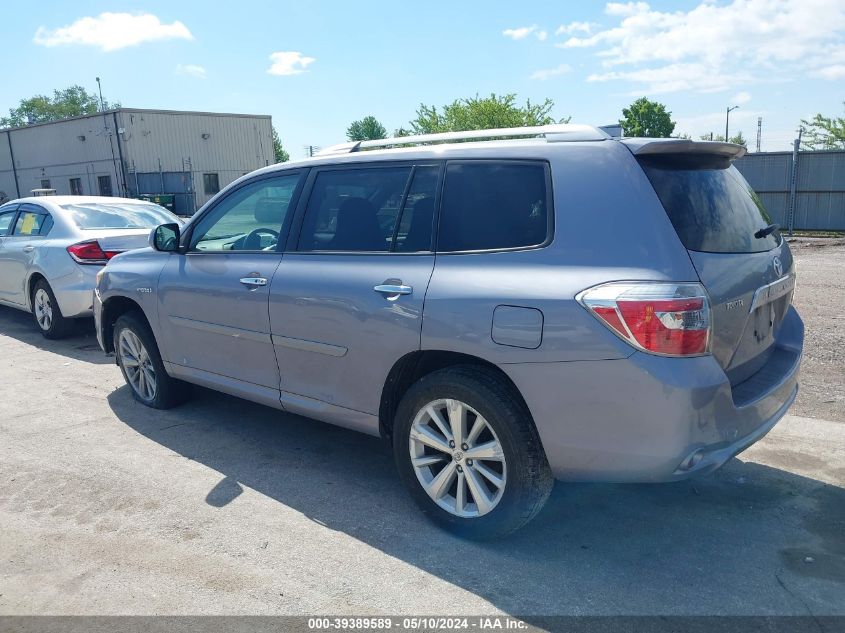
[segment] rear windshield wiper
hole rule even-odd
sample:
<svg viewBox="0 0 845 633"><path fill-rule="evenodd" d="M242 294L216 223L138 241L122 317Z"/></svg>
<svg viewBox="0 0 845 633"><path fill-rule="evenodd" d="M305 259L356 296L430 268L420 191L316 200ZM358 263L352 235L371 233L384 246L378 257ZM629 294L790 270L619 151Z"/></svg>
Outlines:
<svg viewBox="0 0 845 633"><path fill-rule="evenodd" d="M779 229L779 224L773 223L755 232L754 237L758 239L761 239L769 235L775 231Z"/></svg>

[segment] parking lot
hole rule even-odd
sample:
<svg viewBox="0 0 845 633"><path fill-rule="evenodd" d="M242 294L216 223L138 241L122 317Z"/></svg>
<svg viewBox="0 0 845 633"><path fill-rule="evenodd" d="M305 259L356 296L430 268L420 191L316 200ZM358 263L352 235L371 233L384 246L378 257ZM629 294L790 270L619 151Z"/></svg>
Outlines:
<svg viewBox="0 0 845 633"><path fill-rule="evenodd" d="M433 527L418 513L397 479L390 456L378 440L204 390L183 407L160 413L134 403L117 367L101 353L89 328L65 341L44 341L26 314L0 307L0 612L7 614L482 614L845 614L845 245L806 240L794 245L799 276L795 302L808 327L801 392L789 415L766 438L713 475L698 480L662 485L558 484L544 512L525 529L505 541L479 544L460 540Z"/></svg>

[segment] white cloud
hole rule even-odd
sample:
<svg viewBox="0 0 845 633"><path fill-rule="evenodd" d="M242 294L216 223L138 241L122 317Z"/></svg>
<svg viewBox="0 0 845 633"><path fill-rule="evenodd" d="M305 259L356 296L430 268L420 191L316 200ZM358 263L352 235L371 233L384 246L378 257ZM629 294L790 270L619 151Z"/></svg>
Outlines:
<svg viewBox="0 0 845 633"><path fill-rule="evenodd" d="M587 82L604 82L621 80L647 87L647 93L656 94L683 91L695 91L707 93L718 92L728 89L734 85L752 82L752 76L742 72L731 73L719 72L713 67L706 64L685 63L683 64L671 64L654 68L644 68L628 71L612 71L592 74L587 77ZM642 96L643 88L632 89L629 94Z"/></svg>
<svg viewBox="0 0 845 633"><path fill-rule="evenodd" d="M501 34L514 40L519 40L523 39L538 29L537 25L528 26L515 28L511 29L504 29Z"/></svg>
<svg viewBox="0 0 845 633"><path fill-rule="evenodd" d="M171 39L194 40L193 35L183 23L176 21L169 24L162 23L157 16L149 14L112 13L106 11L95 17L83 17L66 26L53 29L41 26L37 30L33 39L34 43L49 47L72 44L94 46L106 52L137 45L146 42Z"/></svg>
<svg viewBox="0 0 845 633"><path fill-rule="evenodd" d="M530 79L544 81L554 76L557 76L571 72L571 67L567 64L561 64L555 68L549 69L543 69L535 71L530 77Z"/></svg>
<svg viewBox="0 0 845 633"><path fill-rule="evenodd" d="M832 81L841 79L845 79L845 65L840 64L819 68L813 72L813 76Z"/></svg>
<svg viewBox="0 0 845 633"><path fill-rule="evenodd" d="M292 51L280 51L273 53L269 56L272 63L271 67L267 71L268 74L282 76L297 75L306 72L308 66L316 60L315 58L306 56L300 52Z"/></svg>
<svg viewBox="0 0 845 633"><path fill-rule="evenodd" d="M543 41L547 39L548 34L547 31L541 29L535 23L534 25L502 30L502 35L514 40L521 40L533 34L539 41Z"/></svg>
<svg viewBox="0 0 845 633"><path fill-rule="evenodd" d="M719 4L706 0L688 11L665 12L652 9L646 2L607 3L605 13L616 20L615 24L587 36L575 36L557 45L566 48L595 48L606 70L592 75L592 81L620 80L638 84L638 92L669 92L679 90L712 91L739 87L745 81L769 81L775 69L781 78L801 78L808 72L816 72L819 76L836 78L839 72L830 65L838 64L845 38L845 4L840 0L736 0Z"/></svg>
<svg viewBox="0 0 845 633"><path fill-rule="evenodd" d="M555 35L559 36L565 34L572 34L577 32L581 32L587 34L591 34L594 25L588 22L579 21L575 21L568 24L560 25L555 31Z"/></svg>
<svg viewBox="0 0 845 633"><path fill-rule="evenodd" d="M203 66L190 64L178 64L175 69L175 73L179 75L190 76L201 79L205 79L207 75L207 71Z"/></svg>
<svg viewBox="0 0 845 633"><path fill-rule="evenodd" d="M628 16L647 11L651 7L645 2L632 2L622 3L612 2L606 4L605 11L606 14L612 16Z"/></svg>
<svg viewBox="0 0 845 633"><path fill-rule="evenodd" d="M746 91L741 91L734 95L729 101L733 104L740 105L748 103L752 98L750 93Z"/></svg>

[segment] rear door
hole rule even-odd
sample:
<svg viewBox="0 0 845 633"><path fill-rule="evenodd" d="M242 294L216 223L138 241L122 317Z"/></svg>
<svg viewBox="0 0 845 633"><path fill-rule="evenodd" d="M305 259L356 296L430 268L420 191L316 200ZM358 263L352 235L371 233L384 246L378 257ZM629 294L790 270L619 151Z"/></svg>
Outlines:
<svg viewBox="0 0 845 633"><path fill-rule="evenodd" d="M687 249L692 262L711 299L713 324L712 352L735 385L762 368L772 351L778 329L791 303L794 286L794 266L789 248L771 222L760 199L726 157L715 155L667 155L640 157L640 163L652 184L680 238Z"/></svg>
<svg viewBox="0 0 845 633"><path fill-rule="evenodd" d="M382 387L393 364L405 354L419 349L424 299L434 264L431 239L440 164L430 163L412 164L392 163L380 166L330 167L313 170L299 238L294 251L286 253L274 278L270 292L270 322L280 370L282 391L373 415L378 413Z"/></svg>
<svg viewBox="0 0 845 633"><path fill-rule="evenodd" d="M17 216L9 234L3 240L3 247L0 251L0 298L21 305L27 305L26 288L26 281L32 261L36 254L36 250L40 247L53 226L53 219L49 212L41 206L27 203L20 205Z"/></svg>
<svg viewBox="0 0 845 633"><path fill-rule="evenodd" d="M282 258L278 244L284 241L290 223L292 208L301 184L303 171L286 171L250 181L230 191L200 218L190 233L188 252L171 254L162 272L158 286L160 330L163 342L161 348L166 360L177 365L277 390L279 382L279 374L271 340L268 310L268 292L271 280Z"/></svg>
<svg viewBox="0 0 845 633"><path fill-rule="evenodd" d="M0 209L0 300L9 301L14 291L14 284L10 275L6 272L7 264L4 249L6 238L13 231L18 205L14 204Z"/></svg>

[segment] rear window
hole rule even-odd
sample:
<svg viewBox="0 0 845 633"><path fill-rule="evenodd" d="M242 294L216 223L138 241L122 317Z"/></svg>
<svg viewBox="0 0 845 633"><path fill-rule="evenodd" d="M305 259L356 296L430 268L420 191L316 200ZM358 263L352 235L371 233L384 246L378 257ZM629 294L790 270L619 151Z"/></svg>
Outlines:
<svg viewBox="0 0 845 633"><path fill-rule="evenodd" d="M450 162L447 166L443 196L438 245L438 252L502 249L536 246L546 242L550 230L546 168L544 164L536 163L474 161L457 163Z"/></svg>
<svg viewBox="0 0 845 633"><path fill-rule="evenodd" d="M102 229L152 229L159 225L176 221L176 217L162 207L151 203L113 203L81 203L62 205L78 228L85 230Z"/></svg>
<svg viewBox="0 0 845 633"><path fill-rule="evenodd" d="M35 235L43 236L48 234L53 225L52 217L45 213L37 212L26 209L22 209L21 213L19 214L14 228L13 235L18 236L26 236Z"/></svg>
<svg viewBox="0 0 845 633"><path fill-rule="evenodd" d="M646 173L682 242L688 250L719 253L750 253L767 251L779 245L781 238L777 231L760 238L755 238L755 233L771 224L771 220L759 198L735 167L723 162L703 166L697 162L692 164L682 162L676 158L641 159L640 163Z"/></svg>

